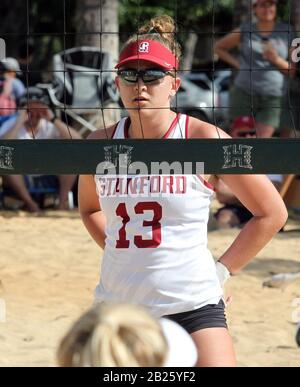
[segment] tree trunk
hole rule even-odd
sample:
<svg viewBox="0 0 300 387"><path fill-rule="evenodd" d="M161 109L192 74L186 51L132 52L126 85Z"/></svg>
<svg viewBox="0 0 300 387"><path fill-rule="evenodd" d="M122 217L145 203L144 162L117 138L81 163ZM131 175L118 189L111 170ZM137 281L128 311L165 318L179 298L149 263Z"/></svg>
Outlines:
<svg viewBox="0 0 300 387"><path fill-rule="evenodd" d="M17 57L20 39L20 34L26 37L27 27L27 12L26 1L16 0L12 3L11 0L0 0L0 13L1 17L0 30L0 37L5 41L6 45L6 56L10 56Z"/></svg>
<svg viewBox="0 0 300 387"><path fill-rule="evenodd" d="M77 34L76 43L77 46L92 46L101 48L101 50L109 52L112 56L113 60L117 61L119 48L119 38L118 34L119 30L118 17L118 0L77 0L77 6L75 19L77 28L76 29ZM111 34L112 31L115 34Z"/></svg>
<svg viewBox="0 0 300 387"><path fill-rule="evenodd" d="M252 7L252 0L235 0L234 15L234 19L233 17L234 23L234 28L238 27L241 23L252 20L251 19Z"/></svg>
<svg viewBox="0 0 300 387"><path fill-rule="evenodd" d="M104 52L109 52L112 58L112 68L117 61L119 53L119 34L118 11L118 0L77 0L77 5L75 17L76 33L77 31L76 44L78 46L90 46L97 47ZM118 121L120 117L119 105L115 102L107 103L103 112L96 113L97 119L96 127L100 128L104 128Z"/></svg>
<svg viewBox="0 0 300 387"><path fill-rule="evenodd" d="M198 39L198 35L196 33L190 32L186 41L185 46L184 56L182 66L183 66L183 70L188 71L186 70L191 71L192 69L194 56L197 43Z"/></svg>

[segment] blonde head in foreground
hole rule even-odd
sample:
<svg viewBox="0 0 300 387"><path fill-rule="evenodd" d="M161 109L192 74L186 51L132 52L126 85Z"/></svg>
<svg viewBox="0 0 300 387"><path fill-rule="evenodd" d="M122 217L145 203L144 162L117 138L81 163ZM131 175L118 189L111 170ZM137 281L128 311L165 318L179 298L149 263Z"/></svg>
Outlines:
<svg viewBox="0 0 300 387"><path fill-rule="evenodd" d="M64 367L82 367L86 366L97 367L136 367L156 367L163 366L165 361L168 349L167 343L162 331L160 324L155 320L142 308L132 305L111 305L101 304L95 306L82 315L74 324L68 332L63 338L59 346L57 355L58 365Z"/></svg>

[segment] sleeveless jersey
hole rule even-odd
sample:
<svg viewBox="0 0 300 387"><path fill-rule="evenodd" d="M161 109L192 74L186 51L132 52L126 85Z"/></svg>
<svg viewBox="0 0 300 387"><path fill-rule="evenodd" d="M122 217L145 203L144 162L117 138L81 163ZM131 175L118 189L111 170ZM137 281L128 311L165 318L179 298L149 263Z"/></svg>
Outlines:
<svg viewBox="0 0 300 387"><path fill-rule="evenodd" d="M107 218L105 248L102 261L100 281L95 292L96 302L127 302L142 305L156 317L193 310L211 303L218 303L223 293L217 277L214 260L207 246L207 225L209 214L209 206L213 191L201 177L196 175L148 175L123 176L95 175L95 182L101 207ZM188 138L188 116L178 114L164 137L174 139ZM118 123L112 138L117 139L128 139L129 118L124 118Z"/></svg>

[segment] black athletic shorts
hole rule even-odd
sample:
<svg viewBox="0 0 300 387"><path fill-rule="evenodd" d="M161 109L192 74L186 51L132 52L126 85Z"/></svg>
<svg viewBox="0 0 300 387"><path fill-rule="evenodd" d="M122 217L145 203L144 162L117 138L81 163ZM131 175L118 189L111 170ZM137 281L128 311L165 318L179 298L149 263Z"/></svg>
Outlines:
<svg viewBox="0 0 300 387"><path fill-rule="evenodd" d="M221 299L218 304L209 304L205 306L195 310L174 314L162 316L176 322L186 330L190 334L199 330L207 328L221 327L227 329L227 325L225 313L225 305L222 299Z"/></svg>

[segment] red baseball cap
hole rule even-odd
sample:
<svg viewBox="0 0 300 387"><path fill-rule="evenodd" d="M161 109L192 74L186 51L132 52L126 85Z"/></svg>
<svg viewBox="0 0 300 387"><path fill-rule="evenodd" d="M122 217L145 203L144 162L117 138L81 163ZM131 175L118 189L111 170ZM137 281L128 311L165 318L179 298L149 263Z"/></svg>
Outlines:
<svg viewBox="0 0 300 387"><path fill-rule="evenodd" d="M150 62L155 64L167 70L178 69L178 61L176 57L169 49L159 42L154 40L139 40L129 44L121 53L120 56L119 61L115 67L118 68L130 62L138 60Z"/></svg>
<svg viewBox="0 0 300 387"><path fill-rule="evenodd" d="M245 128L254 129L256 125L255 120L252 116L238 116L234 121L232 125L232 130L236 130L238 129Z"/></svg>

